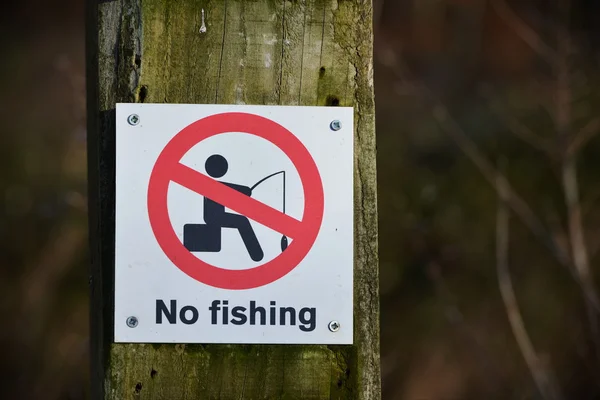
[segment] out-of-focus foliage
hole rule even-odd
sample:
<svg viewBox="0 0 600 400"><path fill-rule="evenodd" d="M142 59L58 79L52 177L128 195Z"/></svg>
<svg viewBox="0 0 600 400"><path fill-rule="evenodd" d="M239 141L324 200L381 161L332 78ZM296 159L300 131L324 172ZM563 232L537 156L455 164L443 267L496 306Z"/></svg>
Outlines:
<svg viewBox="0 0 600 400"><path fill-rule="evenodd" d="M600 166L597 111L600 105L599 30L600 9L594 0L567 1L559 0L375 0L375 74L377 109L382 315L382 368L385 399L413 400L506 399L600 399L600 337L597 333L598 313L587 303L577 274L557 260L556 248L574 265L572 243L581 243L588 258L594 291L597 287L600 217L597 178ZM84 54L83 11L79 1L14 1L0 18L0 117L0 292L0 354L1 398L75 399L86 398L88 341ZM499 287L499 200L494 181L501 172L538 222L538 232L514 211L509 218L507 265L517 305L504 302ZM575 217L568 207L564 181L578 183L583 242L573 237ZM566 179L565 149L583 137L583 144L573 154L576 175ZM516 340L517 326L507 318L507 311L519 313L531 348ZM559 34L566 21L570 29L566 50L559 46ZM558 78L562 70L567 72L562 90Z"/></svg>
<svg viewBox="0 0 600 400"><path fill-rule="evenodd" d="M73 1L51 2L26 1L9 5L9 11L2 13L0 25L0 45L3 53L0 68L0 241L0 377L0 397L8 399L76 399L84 397L88 380L88 338L86 184L85 79L84 74L83 5Z"/></svg>
<svg viewBox="0 0 600 400"><path fill-rule="evenodd" d="M376 38L376 80L382 308L382 347L384 399L532 399L537 398L594 399L600 396L598 373L600 360L595 349L597 310L588 319L582 287L516 213L511 214L508 265L519 312L538 361L535 369L550 381L555 390L550 395L541 393L508 321L507 308L500 295L496 255L498 195L493 181L486 180L486 171L473 161L481 156L492 169L503 160L500 170L538 219L545 235L571 260L569 222L563 180L566 143L574 142L582 130L589 130L586 144L574 156L580 195L584 242L593 276L597 276L599 225L597 174L600 168L597 111L599 105L598 44L598 7L594 2L566 1L561 11L559 1L388 1L380 2ZM546 60L537 45L531 46L523 29L531 29L556 55L557 60ZM560 90L557 80L561 58L565 60L567 75L566 107L557 103ZM558 45L558 32L567 20L569 25L569 45L563 58ZM546 141L553 153L548 155L524 139L521 129L536 135L534 143ZM561 137L561 118L567 120L566 133Z"/></svg>

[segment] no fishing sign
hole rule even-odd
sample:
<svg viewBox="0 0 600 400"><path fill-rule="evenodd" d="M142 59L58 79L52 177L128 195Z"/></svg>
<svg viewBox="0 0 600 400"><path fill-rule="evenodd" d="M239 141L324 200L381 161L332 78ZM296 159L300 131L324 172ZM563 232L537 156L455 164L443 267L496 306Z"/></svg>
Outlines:
<svg viewBox="0 0 600 400"><path fill-rule="evenodd" d="M116 112L115 291L115 342L177 343L255 343L352 344L353 334L353 108L330 107L118 104Z"/></svg>

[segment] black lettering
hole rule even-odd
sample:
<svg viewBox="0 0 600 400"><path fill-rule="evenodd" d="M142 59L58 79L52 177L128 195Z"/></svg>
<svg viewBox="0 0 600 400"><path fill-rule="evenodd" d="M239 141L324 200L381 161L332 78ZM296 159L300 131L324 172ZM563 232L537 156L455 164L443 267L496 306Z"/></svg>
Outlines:
<svg viewBox="0 0 600 400"><path fill-rule="evenodd" d="M231 323L237 325L244 325L247 321L247 317L245 314L246 308L241 306L235 306L237 307L233 307L231 311L232 315Z"/></svg>
<svg viewBox="0 0 600 400"><path fill-rule="evenodd" d="M209 310L211 313L211 324L216 325L217 323L217 314L220 309L219 307L220 301L221 300L213 300L211 306L210 305Z"/></svg>
<svg viewBox="0 0 600 400"><path fill-rule="evenodd" d="M286 325L286 313L288 313L290 317L290 325L296 325L296 312L295 308L291 307L282 307L280 310L280 325Z"/></svg>
<svg viewBox="0 0 600 400"><path fill-rule="evenodd" d="M298 328L305 332L313 331L316 326L316 308L302 308L299 313L299 320L303 325ZM304 315L307 313L309 314L309 319Z"/></svg>
<svg viewBox="0 0 600 400"><path fill-rule="evenodd" d="M164 312L164 315L171 325L176 323L176 310L177 306L176 304L176 300L170 300L170 311L166 306L163 300L157 299L156 302L156 324L162 324L163 319L162 318Z"/></svg>
<svg viewBox="0 0 600 400"><path fill-rule="evenodd" d="M276 303L275 301L271 301L270 304L271 305L270 310L270 325L276 325Z"/></svg>
<svg viewBox="0 0 600 400"><path fill-rule="evenodd" d="M265 308L261 307L256 307L256 302L254 301L250 301L250 324L255 326L256 322L256 313L259 312L260 314L260 322L261 326L266 324L266 312Z"/></svg>
<svg viewBox="0 0 600 400"><path fill-rule="evenodd" d="M199 315L198 310L194 307L189 305L184 307L180 310L180 320L185 324L189 324L187 325L194 324L198 319ZM192 314L192 316L189 320L186 316L186 312L191 310Z"/></svg>
<svg viewBox="0 0 600 400"><path fill-rule="evenodd" d="M222 317L223 325L227 325L228 323L228 302L229 301L225 300L222 302L223 306L223 315Z"/></svg>

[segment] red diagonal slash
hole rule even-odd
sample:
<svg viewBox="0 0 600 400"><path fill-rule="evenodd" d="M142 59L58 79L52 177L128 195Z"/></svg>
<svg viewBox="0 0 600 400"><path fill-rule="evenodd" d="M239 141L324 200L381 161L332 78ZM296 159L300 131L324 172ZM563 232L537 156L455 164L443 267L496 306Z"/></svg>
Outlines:
<svg viewBox="0 0 600 400"><path fill-rule="evenodd" d="M296 238L300 236L303 228L302 222L295 219L267 205L241 193L181 163L175 163L170 171L170 177L172 181L181 185L253 220L291 238Z"/></svg>
<svg viewBox="0 0 600 400"><path fill-rule="evenodd" d="M320 173L308 150L291 132L275 122L257 115L235 112L228 112L209 116L190 124L172 138L162 151L156 161L149 180L147 203L149 219L156 240L165 254L175 266L195 280L214 287L231 290L250 289L266 285L279 279L298 266L311 249L320 231L324 209L324 195ZM221 268L203 261L187 250L176 232L170 219L167 202L170 183L176 183L229 208L257 222L294 239L286 249L273 259L253 268L237 270ZM304 206L301 222L269 206L239 192L208 176L182 164L180 159L193 147L208 138L230 132L241 132L267 140L279 148L289 157L299 174L304 194Z"/></svg>

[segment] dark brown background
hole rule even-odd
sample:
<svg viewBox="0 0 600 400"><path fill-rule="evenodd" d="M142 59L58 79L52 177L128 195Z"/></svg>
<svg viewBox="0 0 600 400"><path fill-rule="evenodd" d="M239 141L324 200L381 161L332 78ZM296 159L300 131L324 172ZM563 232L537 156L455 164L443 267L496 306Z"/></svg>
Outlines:
<svg viewBox="0 0 600 400"><path fill-rule="evenodd" d="M600 350L596 311L588 315L581 286L516 214L510 218L508 264L520 314L539 363L529 367L507 317L507 308L500 294L497 271L497 192L485 176L485 168L474 163L473 152L494 167L500 162L503 173L536 216L545 237L569 255L569 220L562 181L564 148L587 129L584 146L575 154L585 241L593 277L598 276L600 139L596 138L600 101L600 2L547 0L508 1L515 15L506 17L492 0L380 0L376 2L376 81L381 260L382 358L384 398L404 400L517 399L549 399L561 392L563 399L600 399ZM0 18L0 266L0 398L31 399L79 399L87 397L88 375L87 231L84 26L82 2L71 0L28 0L6 4ZM557 91L557 67L538 51L547 47L561 56L568 71L567 94ZM566 25L571 35L567 54L558 52L557 32ZM539 391L531 371L548 378L550 392ZM546 44L529 45L523 34L524 25ZM517 131L525 129L535 134L533 145ZM542 142L554 150L549 156L535 146Z"/></svg>

